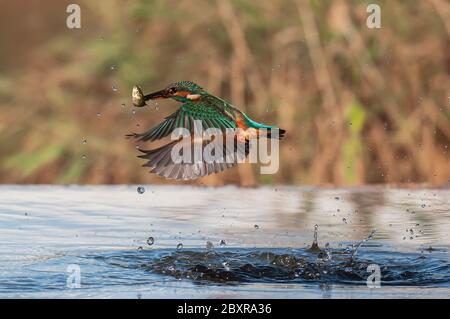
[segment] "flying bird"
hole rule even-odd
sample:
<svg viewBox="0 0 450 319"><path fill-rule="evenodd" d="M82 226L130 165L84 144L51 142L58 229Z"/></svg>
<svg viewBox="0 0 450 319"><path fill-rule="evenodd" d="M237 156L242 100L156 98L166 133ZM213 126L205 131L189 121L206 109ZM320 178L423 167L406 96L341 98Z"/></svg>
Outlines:
<svg viewBox="0 0 450 319"><path fill-rule="evenodd" d="M181 103L181 107L172 114L166 117L162 123L142 133L131 133L126 136L136 138L141 141L155 141L171 135L178 127L191 134L181 136L177 139L159 148L148 150L139 150L145 154L138 156L148 161L142 166L150 168L150 172L155 173L163 178L179 180L191 180L228 169L243 161L248 156L251 144L249 139L270 138L282 138L286 132L278 127L258 123L250 118L243 112L229 102L211 94L195 83L188 81L182 81L171 84L164 89L144 96L142 91L138 86L134 86L132 92L132 101L135 107L147 106L146 101L169 98ZM198 138L196 134L199 130L204 130L212 129L221 134L213 134L210 140ZM212 154L221 156L204 157L195 155L196 150L204 151L208 146ZM184 155L191 161L181 161L175 158L173 154Z"/></svg>

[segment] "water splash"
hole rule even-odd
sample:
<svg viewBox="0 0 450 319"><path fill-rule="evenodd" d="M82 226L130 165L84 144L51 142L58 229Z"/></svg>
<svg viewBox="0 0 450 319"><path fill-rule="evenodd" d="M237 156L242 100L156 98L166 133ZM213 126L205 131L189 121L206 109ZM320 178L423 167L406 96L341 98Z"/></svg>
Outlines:
<svg viewBox="0 0 450 319"><path fill-rule="evenodd" d="M331 260L332 259L332 255L330 249L330 244L328 243L326 243L324 248L318 255L318 261L321 262L326 262Z"/></svg>
<svg viewBox="0 0 450 319"><path fill-rule="evenodd" d="M358 252L358 250L363 244L369 240L373 239L374 236L377 230L373 230L370 234L370 235L365 238L355 245L354 245L351 257L353 259L355 258Z"/></svg>
<svg viewBox="0 0 450 319"><path fill-rule="evenodd" d="M317 223L314 227L313 243L309 249L309 251L314 252L321 252L321 250L318 244L318 227Z"/></svg>
<svg viewBox="0 0 450 319"><path fill-rule="evenodd" d="M299 249L294 252L290 249L253 249L230 249L212 254L200 249L176 251L168 250L144 250L135 255L128 253L121 255L96 257L104 262L128 269L137 269L156 274L171 276L178 280L183 279L192 280L200 285L209 282L222 283L231 285L248 282L259 283L303 283L307 282L349 285L366 285L368 265L375 263L379 265L382 271L383 285L404 286L439 284L443 286L450 286L450 280L447 275L450 270L450 266L443 256L430 256L426 259L422 254L412 253L394 253L383 251L362 252L357 260L353 260L352 255L341 249L333 250L327 248L334 258L318 260L316 253L312 253L307 249Z"/></svg>
<svg viewBox="0 0 450 319"><path fill-rule="evenodd" d="M208 241L206 243L206 250L209 252L213 252L214 250L214 246L212 242Z"/></svg>
<svg viewBox="0 0 450 319"><path fill-rule="evenodd" d="M222 264L224 268L226 271L230 271L230 268L228 262L223 262Z"/></svg>

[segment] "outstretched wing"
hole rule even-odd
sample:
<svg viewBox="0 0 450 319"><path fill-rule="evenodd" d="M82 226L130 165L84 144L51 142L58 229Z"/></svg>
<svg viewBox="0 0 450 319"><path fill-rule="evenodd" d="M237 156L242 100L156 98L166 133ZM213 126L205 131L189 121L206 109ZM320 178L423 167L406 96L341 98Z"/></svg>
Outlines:
<svg viewBox="0 0 450 319"><path fill-rule="evenodd" d="M240 141L233 132L229 133L211 141L199 140L188 137L167 144L159 148L152 150L140 150L145 154L138 157L149 160L142 166L150 168L150 172L155 173L163 178L179 180L193 180L213 173L217 173L232 167L238 163L244 161L250 150L250 145L248 140ZM189 153L189 160L185 161L179 161L174 158L174 154L185 155L180 153L180 149ZM211 150L214 149L214 157L203 156L207 147ZM195 159L194 152L201 152L202 156L198 159Z"/></svg>
<svg viewBox="0 0 450 319"><path fill-rule="evenodd" d="M182 105L177 111L165 118L165 120L160 124L143 133L133 133L128 135L143 141L154 141L162 138L172 133L175 128L186 128L192 133L194 129L194 121L201 121L203 129L213 128L217 128L224 131L228 128L236 128L235 115L233 110L227 109L219 105L215 105L214 100L206 99L204 101L188 102Z"/></svg>

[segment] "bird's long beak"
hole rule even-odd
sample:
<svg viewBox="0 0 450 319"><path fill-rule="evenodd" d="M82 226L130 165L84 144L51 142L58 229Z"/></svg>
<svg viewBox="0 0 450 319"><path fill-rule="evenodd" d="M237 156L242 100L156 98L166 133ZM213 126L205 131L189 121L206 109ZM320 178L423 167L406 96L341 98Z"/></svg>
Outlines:
<svg viewBox="0 0 450 319"><path fill-rule="evenodd" d="M149 100L160 99L166 98L168 97L168 93L166 89L165 89L158 91L144 96L145 101Z"/></svg>
<svg viewBox="0 0 450 319"><path fill-rule="evenodd" d="M168 98L166 89L155 92L144 96L144 95L140 87L136 85L136 86L133 87L132 94L132 102L134 106L138 107L142 107L146 105L146 101L151 100L164 98Z"/></svg>

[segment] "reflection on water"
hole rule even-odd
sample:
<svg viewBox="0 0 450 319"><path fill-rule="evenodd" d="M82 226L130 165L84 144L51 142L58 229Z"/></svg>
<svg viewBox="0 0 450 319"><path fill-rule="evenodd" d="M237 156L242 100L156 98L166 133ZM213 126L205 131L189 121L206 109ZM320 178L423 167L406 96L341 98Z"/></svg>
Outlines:
<svg viewBox="0 0 450 319"><path fill-rule="evenodd" d="M450 296L449 264L450 212L450 189L428 189L406 190L380 188L334 189L281 187L260 189L173 187L147 185L144 192L137 192L137 186L74 186L64 187L42 186L0 186L0 296L69 297L111 296L116 297L210 297L306 297L360 297ZM67 289L67 266L71 264L79 265L81 270L81 289ZM381 289L366 288L368 264L377 264L381 271ZM313 241L315 224L318 228L316 249L308 249ZM373 238L363 241L376 229ZM423 287L427 287L427 296L423 295Z"/></svg>

